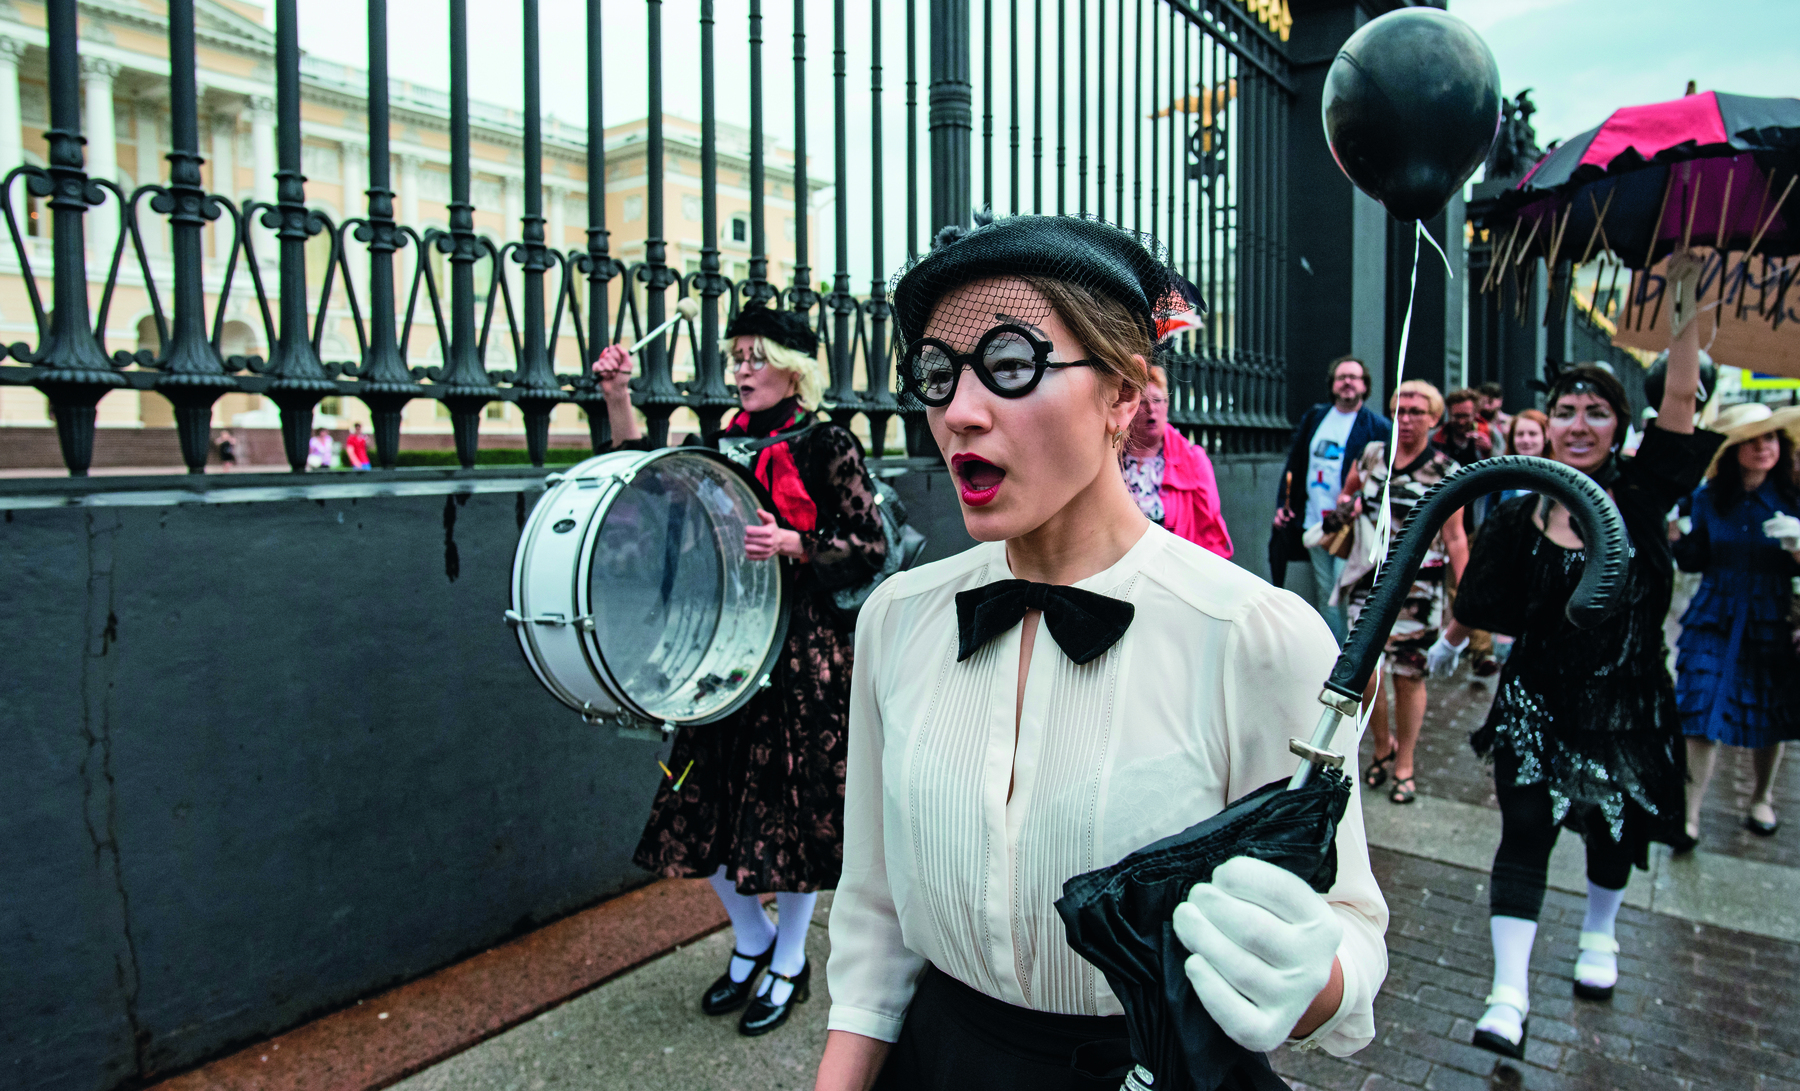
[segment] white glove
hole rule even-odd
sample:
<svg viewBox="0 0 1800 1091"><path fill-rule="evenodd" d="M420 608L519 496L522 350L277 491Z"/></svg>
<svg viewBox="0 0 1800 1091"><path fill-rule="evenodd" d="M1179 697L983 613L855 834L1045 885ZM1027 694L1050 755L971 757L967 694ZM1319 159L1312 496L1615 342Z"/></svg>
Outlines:
<svg viewBox="0 0 1800 1091"><path fill-rule="evenodd" d="M1176 907L1172 922L1176 935L1191 953L1184 970L1199 1000L1225 1033L1247 1049L1265 1053L1284 1042L1309 1006L1329 982L1343 927L1328 903L1295 875L1273 864L1240 855L1217 867L1211 882L1194 885L1187 901Z"/></svg>
<svg viewBox="0 0 1800 1091"><path fill-rule="evenodd" d="M1461 652L1468 647L1471 638L1466 636L1460 644L1451 644L1446 636L1440 635L1437 641L1427 650L1427 667L1429 675L1440 678L1448 677L1453 673L1456 662Z"/></svg>
<svg viewBox="0 0 1800 1091"><path fill-rule="evenodd" d="M1784 550L1793 551L1800 550L1800 519L1790 515L1781 514L1764 521L1762 528L1763 533L1770 538L1776 539Z"/></svg>

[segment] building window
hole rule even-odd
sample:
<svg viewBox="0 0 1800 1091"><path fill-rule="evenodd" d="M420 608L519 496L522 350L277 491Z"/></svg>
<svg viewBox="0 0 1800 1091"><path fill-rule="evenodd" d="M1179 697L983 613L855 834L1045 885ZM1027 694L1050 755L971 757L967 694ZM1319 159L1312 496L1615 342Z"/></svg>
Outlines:
<svg viewBox="0 0 1800 1091"><path fill-rule="evenodd" d="M701 268L699 259L693 258L687 258L684 262L684 274L691 275L699 273Z"/></svg>
<svg viewBox="0 0 1800 1091"><path fill-rule="evenodd" d="M702 222L704 215L703 203L700 197L691 195L683 195L682 200L682 207L684 218L691 222Z"/></svg>
<svg viewBox="0 0 1800 1091"><path fill-rule="evenodd" d="M749 234L747 221L741 217L733 217L731 221L731 240L740 243L748 242Z"/></svg>
<svg viewBox="0 0 1800 1091"><path fill-rule="evenodd" d="M788 241L797 241L797 224L795 218L789 217L784 220L784 232L785 236Z"/></svg>
<svg viewBox="0 0 1800 1091"><path fill-rule="evenodd" d="M321 399L318 405L317 411L320 415L334 417L340 416L342 409L342 396L328 396Z"/></svg>
<svg viewBox="0 0 1800 1091"><path fill-rule="evenodd" d="M484 415L487 420L502 421L506 419L506 402L497 401L488 403L484 408Z"/></svg>
<svg viewBox="0 0 1800 1091"><path fill-rule="evenodd" d="M633 222L642 218L644 211L644 198L640 195L626 196L623 201L623 214L625 222Z"/></svg>
<svg viewBox="0 0 1800 1091"><path fill-rule="evenodd" d="M749 274L749 270L748 263L742 262L733 262L731 269L731 275L734 280L741 283L748 280Z"/></svg>

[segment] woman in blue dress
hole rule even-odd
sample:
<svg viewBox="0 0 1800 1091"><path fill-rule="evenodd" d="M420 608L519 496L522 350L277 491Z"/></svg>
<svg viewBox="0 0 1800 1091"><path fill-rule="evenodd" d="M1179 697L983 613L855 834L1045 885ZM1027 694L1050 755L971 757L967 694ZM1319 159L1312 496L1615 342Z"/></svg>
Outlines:
<svg viewBox="0 0 1800 1091"><path fill-rule="evenodd" d="M1774 411L1758 403L1744 403L1727 408L1715 427L1727 433L1727 443L1714 458L1707 483L1693 493L1689 528L1673 545L1681 569L1705 574L1681 621L1676 697L1686 740L1690 776L1685 831L1690 843L1699 836L1699 817L1720 743L1752 749L1756 786L1744 824L1753 834L1773 836L1780 822L1769 799L1784 740L1800 738L1800 670L1790 612L1795 577L1800 575L1800 492L1794 461L1794 431L1800 428L1800 407Z"/></svg>

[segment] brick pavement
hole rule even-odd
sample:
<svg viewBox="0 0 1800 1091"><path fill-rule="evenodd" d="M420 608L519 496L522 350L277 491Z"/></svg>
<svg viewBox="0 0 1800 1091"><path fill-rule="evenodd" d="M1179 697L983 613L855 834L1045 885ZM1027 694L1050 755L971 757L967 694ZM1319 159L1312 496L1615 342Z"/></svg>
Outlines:
<svg viewBox="0 0 1800 1091"><path fill-rule="evenodd" d="M1530 1091L1729 1088L1747 1091L1800 1091L1800 1022L1791 1013L1800 988L1800 946L1705 926L1626 907L1620 913L1621 981L1610 1002L1575 1000L1569 981L1585 899L1552 890L1547 898L1533 964L1531 1030L1525 1061L1514 1063L1468 1045L1491 977L1485 874L1376 848L1371 860L1393 915L1388 933L1390 971L1376 1003L1377 1042L1342 1061L1320 1053L1278 1052L1274 1065L1297 1091L1519 1089Z"/></svg>

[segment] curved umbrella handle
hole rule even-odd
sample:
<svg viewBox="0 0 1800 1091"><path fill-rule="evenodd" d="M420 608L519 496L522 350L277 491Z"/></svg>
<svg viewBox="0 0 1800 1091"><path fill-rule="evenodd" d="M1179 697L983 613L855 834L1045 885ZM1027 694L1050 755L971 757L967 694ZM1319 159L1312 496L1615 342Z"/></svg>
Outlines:
<svg viewBox="0 0 1800 1091"><path fill-rule="evenodd" d="M1627 541L1620 513L1604 490L1584 473L1549 459L1514 455L1489 458L1455 472L1434 486L1415 506L1394 541L1381 574L1319 697L1328 709L1310 745L1292 740L1294 752L1306 758L1292 784L1298 788L1317 765L1342 763L1343 757L1325 752L1340 716L1356 716L1365 688L1427 552L1444 523L1468 501L1505 488L1525 488L1548 495L1567 506L1584 544L1585 559L1582 574L1564 612L1580 628L1592 628L1613 608L1622 591L1628 560Z"/></svg>

